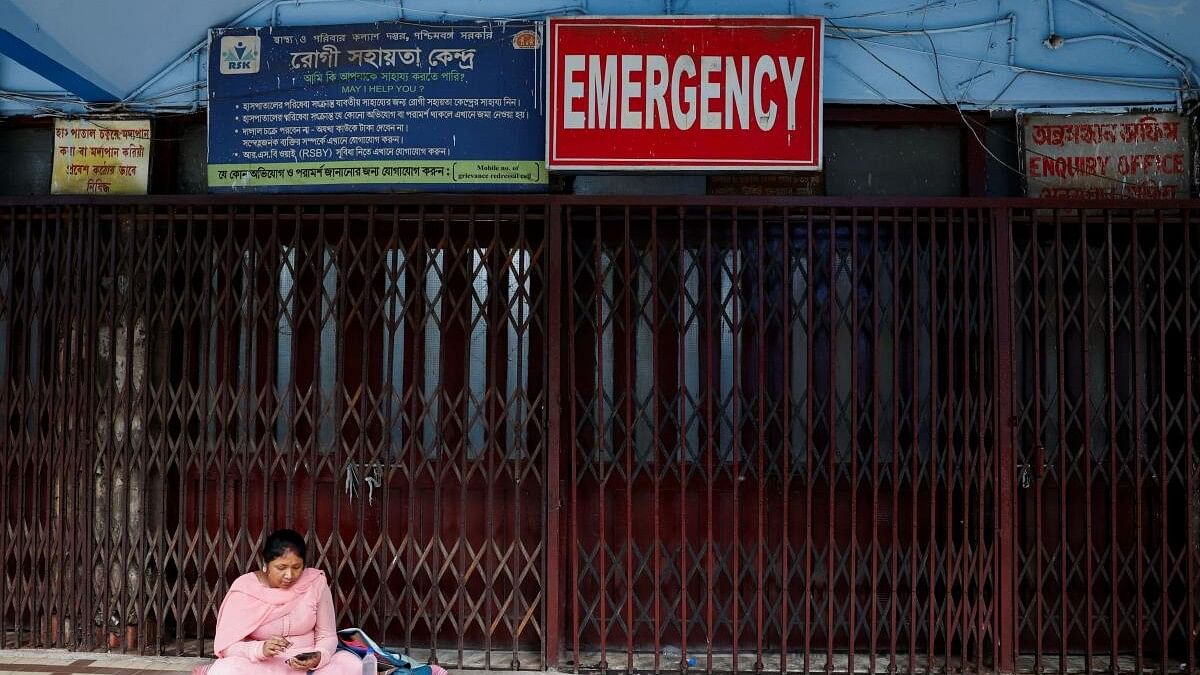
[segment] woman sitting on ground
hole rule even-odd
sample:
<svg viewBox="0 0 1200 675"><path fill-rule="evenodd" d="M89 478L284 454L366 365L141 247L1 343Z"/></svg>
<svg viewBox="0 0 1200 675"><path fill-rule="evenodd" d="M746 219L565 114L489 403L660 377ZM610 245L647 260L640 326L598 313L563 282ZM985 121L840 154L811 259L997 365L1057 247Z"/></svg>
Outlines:
<svg viewBox="0 0 1200 675"><path fill-rule="evenodd" d="M207 668L207 675L282 675L296 671L317 670L323 675L361 675L361 660L352 653L335 651L338 645L332 597L324 572L305 566L306 545L302 535L290 529L282 529L271 534L266 540L262 553L264 564L261 569L242 575L234 581L219 610L214 645L217 661Z"/></svg>

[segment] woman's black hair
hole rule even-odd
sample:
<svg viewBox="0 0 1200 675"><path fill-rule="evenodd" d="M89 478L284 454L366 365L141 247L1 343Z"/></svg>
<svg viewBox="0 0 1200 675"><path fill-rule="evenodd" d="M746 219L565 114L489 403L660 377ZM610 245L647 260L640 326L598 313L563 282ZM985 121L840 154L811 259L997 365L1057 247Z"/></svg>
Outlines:
<svg viewBox="0 0 1200 675"><path fill-rule="evenodd" d="M304 561L306 554L306 544L302 535L292 529L280 529L271 533L265 541L262 552L264 562L268 563L288 552L292 552Z"/></svg>

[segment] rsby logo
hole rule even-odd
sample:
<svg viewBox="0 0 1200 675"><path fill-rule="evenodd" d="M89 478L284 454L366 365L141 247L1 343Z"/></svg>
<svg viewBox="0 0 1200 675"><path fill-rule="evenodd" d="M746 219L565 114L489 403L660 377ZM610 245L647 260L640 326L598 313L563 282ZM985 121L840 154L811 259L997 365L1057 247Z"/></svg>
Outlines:
<svg viewBox="0 0 1200 675"><path fill-rule="evenodd" d="M512 42L515 49L538 49L541 45L541 40L538 34L532 30L523 30L514 35Z"/></svg>
<svg viewBox="0 0 1200 675"><path fill-rule="evenodd" d="M226 36L221 38L220 47L220 73L225 74L250 74L259 72L261 51L260 37L256 36Z"/></svg>

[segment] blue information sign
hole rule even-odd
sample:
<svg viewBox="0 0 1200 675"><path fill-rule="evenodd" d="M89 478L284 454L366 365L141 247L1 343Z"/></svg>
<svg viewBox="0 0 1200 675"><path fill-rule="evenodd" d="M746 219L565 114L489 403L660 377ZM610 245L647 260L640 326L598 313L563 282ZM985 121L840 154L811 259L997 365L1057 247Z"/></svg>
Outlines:
<svg viewBox="0 0 1200 675"><path fill-rule="evenodd" d="M315 27L235 28L212 30L209 47L209 188L218 191L246 190L275 192L429 190L534 191L546 189L543 24L532 20L449 24L382 23Z"/></svg>

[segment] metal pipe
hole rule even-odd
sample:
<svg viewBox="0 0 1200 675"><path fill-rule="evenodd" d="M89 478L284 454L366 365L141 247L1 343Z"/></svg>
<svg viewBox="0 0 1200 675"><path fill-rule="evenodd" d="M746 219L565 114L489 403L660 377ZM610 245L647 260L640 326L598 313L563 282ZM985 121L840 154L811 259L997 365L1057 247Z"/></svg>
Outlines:
<svg viewBox="0 0 1200 675"><path fill-rule="evenodd" d="M1128 41L1130 45L1154 53L1179 69L1184 73L1186 83L1190 85L1195 77L1190 61L1161 41L1145 32L1128 21L1117 16L1106 10L1101 8L1086 0L1066 0L1108 22L1127 31L1142 41ZM1055 29L1053 0L1047 0L1049 37L1058 36ZM1064 42L1071 38L1063 38ZM1126 41L1123 37L1119 41Z"/></svg>
<svg viewBox="0 0 1200 675"><path fill-rule="evenodd" d="M634 396L636 389L634 378L634 368L635 352L634 342L636 334L635 319L632 312L637 291L632 268L632 258L636 244L633 240L630 207L626 206L623 210L622 236L623 252L621 263L621 291L614 283L614 315L619 311L623 318L624 347L623 352L624 370L621 384L623 391L624 405L618 410L614 405L614 413L622 415L621 425L624 431L621 446L624 457L624 484L617 488L624 493L623 541L625 582L624 587L626 673L634 673L634 587L633 550L636 544L633 529L634 456L638 454L636 422L634 418ZM617 373L616 361L614 357L613 370L614 381Z"/></svg>
<svg viewBox="0 0 1200 675"><path fill-rule="evenodd" d="M1015 16L1011 13L1003 17L988 21L940 28L926 29L892 30L863 27L850 27L834 25L836 29L848 33L863 33L871 35L886 36L917 35L946 34L981 29L1004 23L1012 24L1015 20ZM827 36L836 36L832 33L827 33Z"/></svg>
<svg viewBox="0 0 1200 675"><path fill-rule="evenodd" d="M810 339L806 341L805 368L808 389L805 395L805 488L804 583L804 628L812 625L815 606L813 595L814 548L813 529L814 456L817 448L813 442L814 402L814 391L810 384L816 362L814 352L814 341ZM817 267L815 263L815 233L813 207L805 208L805 250L801 253L804 257L805 281L805 328L811 333L815 332L814 328L817 315L814 309L815 291L813 282ZM807 629L803 631L804 641L803 672L811 672L812 629Z"/></svg>
<svg viewBox="0 0 1200 675"><path fill-rule="evenodd" d="M1158 479L1160 488L1158 512L1161 527L1157 544L1160 550L1155 553L1159 558L1159 582L1167 587L1171 584L1170 570L1173 566L1170 548L1170 523L1178 523L1169 507L1169 490L1171 475L1168 463L1168 411L1171 407L1166 381L1168 376L1167 337L1170 331L1166 311L1169 295L1166 288L1167 280L1164 256L1166 231L1163 210L1157 210L1155 238L1157 263L1157 287L1153 289L1158 297L1157 325L1159 354L1157 363L1159 391L1158 407L1159 457ZM1160 672L1168 672L1170 626L1168 614L1170 602L1159 596ZM1177 367L1172 359L1172 367Z"/></svg>
<svg viewBox="0 0 1200 675"><path fill-rule="evenodd" d="M1057 210L1054 215L1054 268L1052 288L1059 292L1053 292L1055 331L1051 352L1055 361L1055 371L1051 376L1055 381L1053 397L1056 403L1057 428L1055 442L1057 465L1054 469L1055 487L1058 493L1058 523L1057 560L1059 564L1057 598L1060 611L1058 631L1060 644L1058 649L1059 673L1065 673L1070 629L1070 598L1068 586L1067 550L1069 546L1067 517L1069 484L1068 473L1067 399L1069 394L1066 389L1066 313L1063 250L1064 250L1062 212Z"/></svg>
<svg viewBox="0 0 1200 675"><path fill-rule="evenodd" d="M1090 395L1091 373L1091 323L1090 276L1089 259L1092 251L1088 245L1088 224L1085 217L1081 227L1080 262L1081 311L1080 334L1082 357L1081 394L1083 414L1083 449L1080 460L1084 477L1084 500L1086 505L1084 522L1085 536L1085 579L1094 579L1094 562L1092 553L1094 544L1094 521L1092 503L1093 474L1092 465L1092 423L1093 408ZM1087 593L1085 625L1086 637L1085 668L1086 672L1093 672L1093 642L1095 630L1093 593L1090 588Z"/></svg>
<svg viewBox="0 0 1200 675"><path fill-rule="evenodd" d="M1146 595L1144 591L1146 557L1144 553L1145 542L1143 508L1146 478L1143 474L1143 460L1145 453L1143 438L1145 407L1143 399L1143 389L1138 381L1140 377L1134 376L1131 383L1133 402L1132 448L1131 459L1134 466L1135 494L1135 514L1134 531L1136 542L1136 557L1134 581L1136 600L1136 634L1138 638L1135 654L1137 672L1144 672L1144 640L1147 635L1146 621ZM1134 368L1140 370L1144 368L1145 358L1145 338L1143 329L1144 313L1144 293L1132 290L1132 321ZM1132 287L1136 289L1143 287L1142 256L1138 228L1133 225L1130 229L1130 256L1132 260ZM1110 655L1115 659L1117 654Z"/></svg>
<svg viewBox="0 0 1200 675"><path fill-rule="evenodd" d="M548 362L548 434L545 483L547 492L544 511L546 526L546 554L543 575L546 583L544 669L560 669L559 659L564 603L556 601L561 595L561 572L563 564L561 528L562 510L562 467L564 449L562 428L564 399L561 389L562 358L550 358ZM564 285L563 246L563 209L550 209L547 226L548 264L547 294L549 298L562 297ZM563 354L563 341L571 342L566 326L573 325L563 323L562 302L550 301L548 311L548 341L550 354ZM575 391L572 387L566 394L571 398ZM565 404L574 410L574 402ZM570 451L574 451L574 445L566 445ZM576 542L572 539L569 544L574 547Z"/></svg>
<svg viewBox="0 0 1200 675"><path fill-rule="evenodd" d="M653 525L652 581L654 589L662 589L662 558L659 543L662 539L661 488L662 478L659 445L662 434L663 405L660 401L664 387L660 377L661 370L655 358L652 376L651 448L652 492ZM659 216L658 207L652 207L648 247L650 280L643 282L651 288L648 302L652 316L650 323L652 335L666 334L672 327L664 325L664 311L659 299L663 293L660 286L662 274L659 268ZM651 619L654 636L654 658L653 669L656 673L661 671L662 637L662 605L663 593L655 591Z"/></svg>
<svg viewBox="0 0 1200 675"><path fill-rule="evenodd" d="M698 410L691 410L693 419L688 418L689 407L687 403L692 396L699 396L701 392L692 392L688 385L687 364L688 330L682 329L677 331L677 369L679 373L678 420L678 442L680 449L676 453L678 460L679 485L678 496L680 554L678 558L679 598L688 598L689 573L692 569L690 557L687 553L688 512L687 505L687 494L689 483L688 461L694 462L699 455L698 448L689 446L689 427L699 421L694 419L698 414ZM687 249L686 224L683 207L677 207L678 226L677 237L679 242L677 284L678 312L675 318L681 328L685 327L694 315L695 305L689 307L687 278L694 272L699 279L698 256ZM680 615L680 660L677 666L681 672L686 672L689 659L689 603L682 601L678 603Z"/></svg>
<svg viewBox="0 0 1200 675"><path fill-rule="evenodd" d="M569 491L570 510L568 516L569 571L571 575L568 584L570 598L571 630L572 673L580 673L582 619L580 604L580 593L576 591L580 577L579 502L579 460L583 449L578 445L579 419L579 406L575 400L580 388L577 383L577 341L572 333L565 338L568 370L566 399L569 412L569 440L565 445L570 478ZM556 218L563 227L562 237L566 240L566 247L551 252L555 256L560 251L566 251L566 287L576 282L577 276L574 251L577 245L575 236L576 228L565 225L571 223L574 210L568 206L563 206L561 215ZM576 312L579 302L566 303L567 328L579 325ZM557 480L555 476L547 476L549 481ZM566 330L566 328L552 327L552 330ZM581 347L580 353L587 353ZM554 664L546 664L549 669Z"/></svg>
<svg viewBox="0 0 1200 675"><path fill-rule="evenodd" d="M901 435L902 417L901 398L902 330L904 318L901 307L901 271L899 209L892 208L891 215L890 239L887 252L891 262L891 303L890 319L892 339L891 360L892 385L891 392L891 450L890 475L891 510L888 554L891 596L888 603L888 672L896 672L899 641L899 570L900 544L899 531L901 456Z"/></svg>
<svg viewBox="0 0 1200 675"><path fill-rule="evenodd" d="M1109 626L1109 656L1111 665L1117 657L1120 643L1120 624L1117 619L1129 609L1121 607L1118 578L1120 550L1118 531L1118 510L1121 504L1119 487L1120 477L1118 470L1118 424L1120 419L1118 411L1116 342L1118 329L1114 283L1117 257L1114 248L1112 212L1106 213L1104 250L1105 298L1106 356L1106 383L1108 391L1107 422L1107 439L1109 498L1108 522L1109 555L1109 576L1112 595L1110 605Z"/></svg>
<svg viewBox="0 0 1200 675"><path fill-rule="evenodd" d="M1046 607L1045 596L1045 580L1042 571L1045 565L1043 502L1043 450L1044 428L1042 391L1043 371L1042 327L1043 315L1041 252L1038 245L1040 216L1035 216L1030 237L1029 254L1032 259L1032 272L1030 288L1033 322L1032 336L1033 352L1033 378L1032 447L1026 448L1031 453L1025 458L1026 471L1032 475L1031 481L1034 492L1034 529L1032 546L1035 552L1035 585L1036 649L1034 665L1038 672L1043 671L1044 637L1043 630Z"/></svg>
<svg viewBox="0 0 1200 675"><path fill-rule="evenodd" d="M209 45L207 36L170 63L167 67L157 73L120 101L126 103L136 98L161 79L169 72ZM268 7L272 4L282 0L261 0L228 23L227 27L241 23L262 9Z"/></svg>
<svg viewBox="0 0 1200 675"><path fill-rule="evenodd" d="M1126 20L1086 0L1066 0L1121 28L1125 29L1134 35L1145 40L1154 46L1165 51L1173 52L1168 45L1147 33ZM1048 0L1048 4L1052 5L1053 0ZM1185 61L1179 54L1175 54Z"/></svg>
<svg viewBox="0 0 1200 675"><path fill-rule="evenodd" d="M1020 74L1034 74L1127 86L1166 89L1178 93L1179 79L1159 77L1102 75L1056 71L1013 65L948 53L939 53L938 58L1002 67ZM932 54L928 50L881 42L872 42L873 45L930 56ZM826 38L841 40L859 41L859 39L848 35L827 33ZM1160 83L1164 86L1153 87L1154 83Z"/></svg>
<svg viewBox="0 0 1200 675"><path fill-rule="evenodd" d="M1186 669L1193 670L1197 668L1197 636L1200 636L1200 628L1197 624L1197 567L1200 542L1196 519L1200 503L1200 492L1196 483L1197 476L1196 465L1197 458L1195 434L1188 434L1183 449L1186 455L1185 507L1186 534L1184 541L1186 556L1186 580L1188 589L1186 607L1187 619L1184 623L1187 640ZM1196 230L1195 211L1185 211L1185 220L1183 228L1184 272L1184 334L1186 342L1184 351L1185 389L1185 429L1195 429L1196 411L1195 370L1196 356L1195 345L1197 333L1193 314L1195 278L1192 234Z"/></svg>
<svg viewBox="0 0 1200 675"><path fill-rule="evenodd" d="M593 337L596 368L592 392L595 409L595 461L599 464L610 461L612 449L608 443L608 431L606 427L604 379L613 375L604 369L607 356L604 349L602 320L596 323L596 333ZM599 667L602 671L608 669L608 637L610 625L608 602L609 560L606 504L602 498L599 513L597 532L598 538L596 557L599 565L599 620L598 624L600 657ZM605 278L611 266L604 263L602 209L597 205L593 211L595 226L592 263L595 275L593 303L596 315L603 317L605 304ZM607 491L609 472L605 466L598 478L598 494L605 495Z"/></svg>
<svg viewBox="0 0 1200 675"><path fill-rule="evenodd" d="M1121 44L1144 51L1159 58L1182 73L1186 82L1190 83L1192 78L1192 70L1190 64L1180 57L1167 53L1138 41L1120 36L1107 34L1092 34L1080 36L1066 37L1052 35L1043 41L1043 45L1050 49L1056 50L1070 44L1100 40L1104 40Z"/></svg>
<svg viewBox="0 0 1200 675"><path fill-rule="evenodd" d="M269 24L272 27L280 25L280 9L286 4L291 4L297 6L313 4L340 3L345 3L347 0L275 0L275 4L272 9L272 13ZM354 2L361 4L371 4L389 7L393 6L393 2L389 0L354 0ZM403 20L405 17L405 9L402 0L397 0L394 6L398 9L396 20Z"/></svg>
<svg viewBox="0 0 1200 675"><path fill-rule="evenodd" d="M1015 53L1017 38L1016 32L1017 30L1017 17L1015 13L1011 13L1007 15L1009 20L1008 53L1008 62L1010 66L1015 64Z"/></svg>
<svg viewBox="0 0 1200 675"><path fill-rule="evenodd" d="M793 466L792 462L793 454L799 449L794 442L792 425L795 414L792 386L796 355L793 349L796 311L793 306L793 286L796 275L792 268L793 256L791 236L792 222L792 212L785 207L782 214L780 265L781 269L781 304L782 309L781 334L783 349L783 371L781 399L783 412L781 448L782 466L780 485L782 497L781 519L782 545L780 549L779 613L780 637L779 672L788 673L788 649L790 629L789 612L791 604L791 571L789 557L791 547L790 532L790 515Z"/></svg>

